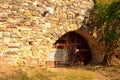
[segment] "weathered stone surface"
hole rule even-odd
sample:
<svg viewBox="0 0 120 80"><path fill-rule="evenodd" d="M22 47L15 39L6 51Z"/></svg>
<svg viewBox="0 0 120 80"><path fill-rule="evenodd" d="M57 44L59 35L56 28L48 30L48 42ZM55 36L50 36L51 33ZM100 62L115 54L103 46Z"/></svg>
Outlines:
<svg viewBox="0 0 120 80"><path fill-rule="evenodd" d="M33 51L37 51L39 49L37 48L38 47L32 46L30 50Z"/></svg>
<svg viewBox="0 0 120 80"><path fill-rule="evenodd" d="M6 28L8 26L4 25L0 25L0 28Z"/></svg>
<svg viewBox="0 0 120 80"><path fill-rule="evenodd" d="M8 25L7 24L7 28L16 28L18 26L12 23Z"/></svg>
<svg viewBox="0 0 120 80"><path fill-rule="evenodd" d="M4 53L2 52L5 52L1 50L0 53L0 61L1 63Z"/></svg>
<svg viewBox="0 0 120 80"><path fill-rule="evenodd" d="M3 32L3 37L10 37L10 32Z"/></svg>
<svg viewBox="0 0 120 80"><path fill-rule="evenodd" d="M6 55L17 55L17 53L15 52L11 52L9 51L4 54Z"/></svg>
<svg viewBox="0 0 120 80"><path fill-rule="evenodd" d="M11 35L9 35L13 38L21 38L23 36L19 33L11 33Z"/></svg>
<svg viewBox="0 0 120 80"><path fill-rule="evenodd" d="M9 56L16 53L14 52L18 52L15 54L18 55L16 60L14 57L11 62L17 63L21 65L28 64L26 63L33 65L40 64L44 64L44 60L45 62L47 58L47 52L48 54L49 50L56 40L66 33L70 31L78 30L82 25L85 18L85 17L90 15L90 12L93 6L94 5L92 0L4 0L0 1L0 49L0 53L2 49L4 50L3 53L7 54L11 54L8 56L5 56L5 57L3 61L8 61L14 56ZM30 57L29 59L27 58ZM19 60L18 58L19 56Z"/></svg>
<svg viewBox="0 0 120 80"><path fill-rule="evenodd" d="M2 60L4 61L2 62L10 63L11 64L15 64L17 60L18 56L4 56Z"/></svg>
<svg viewBox="0 0 120 80"><path fill-rule="evenodd" d="M31 58L30 61L29 65L38 65L39 63L39 58Z"/></svg>
<svg viewBox="0 0 120 80"><path fill-rule="evenodd" d="M3 36L3 32L0 32L0 38L4 37Z"/></svg>
<svg viewBox="0 0 120 80"><path fill-rule="evenodd" d="M20 48L20 43L9 43L8 46L8 48Z"/></svg>
<svg viewBox="0 0 120 80"><path fill-rule="evenodd" d="M12 38L6 37L4 38L3 39L3 43L7 43L6 44L10 43L11 39Z"/></svg>

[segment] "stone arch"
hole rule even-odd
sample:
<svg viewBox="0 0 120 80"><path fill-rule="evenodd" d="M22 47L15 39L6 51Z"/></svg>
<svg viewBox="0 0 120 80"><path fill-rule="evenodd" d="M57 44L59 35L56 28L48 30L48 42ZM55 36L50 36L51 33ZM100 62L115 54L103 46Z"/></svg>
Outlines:
<svg viewBox="0 0 120 80"><path fill-rule="evenodd" d="M88 31L78 30L76 30L76 32L85 38L89 45L91 49L92 53L92 57L91 64L97 64L101 63L104 59L104 53L105 55L104 48L100 42L99 42L91 35L90 34Z"/></svg>
<svg viewBox="0 0 120 80"><path fill-rule="evenodd" d="M78 34L84 38L87 42L90 48L92 56L92 58L90 62L92 64L98 64L102 62L104 58L104 51L103 47L100 42L97 41L88 31L82 30L74 30L72 31L68 31L67 33L69 32L73 32ZM57 40L61 37L61 36L57 38L58 37L56 37L53 42L55 43L56 41ZM62 34L62 36L65 35L66 34Z"/></svg>

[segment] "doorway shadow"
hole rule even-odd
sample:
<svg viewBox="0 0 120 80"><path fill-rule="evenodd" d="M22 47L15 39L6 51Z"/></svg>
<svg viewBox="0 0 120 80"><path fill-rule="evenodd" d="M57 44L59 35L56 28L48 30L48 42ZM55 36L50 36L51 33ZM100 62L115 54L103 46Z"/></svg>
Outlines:
<svg viewBox="0 0 120 80"><path fill-rule="evenodd" d="M69 32L60 37L53 45L53 47L55 50L53 51L54 55L54 62L53 60L54 67L65 67L74 66L85 65L89 64L92 59L92 55L91 50L87 42L84 37L83 37L79 34L73 31L71 32Z"/></svg>

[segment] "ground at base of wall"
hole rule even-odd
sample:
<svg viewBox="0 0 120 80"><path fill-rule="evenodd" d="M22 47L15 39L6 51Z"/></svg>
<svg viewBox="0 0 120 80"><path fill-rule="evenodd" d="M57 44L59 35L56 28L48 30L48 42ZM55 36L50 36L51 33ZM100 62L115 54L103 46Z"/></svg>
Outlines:
<svg viewBox="0 0 120 80"><path fill-rule="evenodd" d="M101 66L86 66L70 67L64 68L66 67L56 68L42 68L38 66L30 67L31 66L27 67L29 66L23 67L12 66L1 64L0 63L1 68L0 66L0 80L118 80L120 79L120 75L117 74L120 74L120 65L116 66L107 66L109 67Z"/></svg>

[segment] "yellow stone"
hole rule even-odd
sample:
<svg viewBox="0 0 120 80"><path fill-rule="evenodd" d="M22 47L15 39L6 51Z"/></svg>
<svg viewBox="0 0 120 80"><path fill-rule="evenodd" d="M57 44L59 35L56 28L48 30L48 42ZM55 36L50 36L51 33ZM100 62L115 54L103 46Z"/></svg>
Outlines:
<svg viewBox="0 0 120 80"><path fill-rule="evenodd" d="M74 29L78 26L76 24L72 24L71 23L70 28L74 28Z"/></svg>
<svg viewBox="0 0 120 80"><path fill-rule="evenodd" d="M31 48L32 51L37 51L39 49L37 47L33 46Z"/></svg>
<svg viewBox="0 0 120 80"><path fill-rule="evenodd" d="M53 18L55 17L51 18L53 21L59 21L59 18Z"/></svg>
<svg viewBox="0 0 120 80"><path fill-rule="evenodd" d="M61 1L61 5L66 5L66 1Z"/></svg>
<svg viewBox="0 0 120 80"><path fill-rule="evenodd" d="M75 0L70 0L68 1L73 2Z"/></svg>
<svg viewBox="0 0 120 80"><path fill-rule="evenodd" d="M32 16L32 15L30 10L26 10L24 14L28 16Z"/></svg>
<svg viewBox="0 0 120 80"><path fill-rule="evenodd" d="M39 57L39 53L38 52L34 52L32 53L34 57Z"/></svg>
<svg viewBox="0 0 120 80"><path fill-rule="evenodd" d="M27 0L33 2L36 0Z"/></svg>
<svg viewBox="0 0 120 80"><path fill-rule="evenodd" d="M8 22L14 23L14 20L16 19L12 18L8 18Z"/></svg>
<svg viewBox="0 0 120 80"><path fill-rule="evenodd" d="M63 13L63 18L67 18L67 14L65 13Z"/></svg>
<svg viewBox="0 0 120 80"><path fill-rule="evenodd" d="M30 16L31 19L35 20L35 16L32 16L32 13Z"/></svg>
<svg viewBox="0 0 120 80"><path fill-rule="evenodd" d="M8 26L4 25L0 25L0 28L6 28Z"/></svg>
<svg viewBox="0 0 120 80"><path fill-rule="evenodd" d="M56 1L57 0L49 0L49 2L53 2L52 3Z"/></svg>

